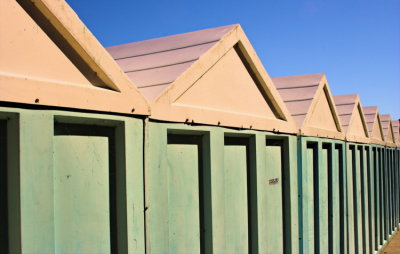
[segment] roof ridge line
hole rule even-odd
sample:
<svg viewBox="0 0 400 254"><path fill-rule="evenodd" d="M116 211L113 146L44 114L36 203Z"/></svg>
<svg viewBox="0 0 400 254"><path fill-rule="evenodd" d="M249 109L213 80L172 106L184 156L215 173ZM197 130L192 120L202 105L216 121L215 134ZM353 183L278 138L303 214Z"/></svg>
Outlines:
<svg viewBox="0 0 400 254"><path fill-rule="evenodd" d="M193 62L197 61L199 58L195 58L193 59L179 62L163 65L152 67L144 68L140 69L132 70L125 71L125 73L139 72L140 71L148 70L160 68L172 66L186 63Z"/></svg>
<svg viewBox="0 0 400 254"><path fill-rule="evenodd" d="M291 89L300 88L315 87L320 85L318 84L313 84L311 85L299 86L291 87L287 87L277 88L277 90Z"/></svg>
<svg viewBox="0 0 400 254"><path fill-rule="evenodd" d="M292 102L303 101L312 100L313 98L314 97L310 98L301 99L289 100L284 100L285 104L287 102Z"/></svg>
<svg viewBox="0 0 400 254"><path fill-rule="evenodd" d="M138 86L138 88L143 88L152 87L164 85L170 84L174 82L175 81L167 81L169 82L165 82L153 84L142 86Z"/></svg>
<svg viewBox="0 0 400 254"><path fill-rule="evenodd" d="M147 53L140 54L131 56L116 58L113 59L116 60L116 61L125 59L138 57L155 54L167 52L177 50L193 47L202 45L209 44L220 41L220 39L216 40L215 40L204 42L191 45L174 48L163 50ZM118 44L117 46L119 46Z"/></svg>
<svg viewBox="0 0 400 254"><path fill-rule="evenodd" d="M348 103L336 104L336 106L350 105L356 104L356 102L351 102L353 103Z"/></svg>

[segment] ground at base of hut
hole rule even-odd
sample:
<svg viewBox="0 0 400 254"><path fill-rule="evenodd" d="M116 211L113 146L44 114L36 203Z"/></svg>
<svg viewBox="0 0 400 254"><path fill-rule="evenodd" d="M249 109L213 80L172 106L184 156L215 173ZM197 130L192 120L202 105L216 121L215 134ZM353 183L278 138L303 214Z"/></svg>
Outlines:
<svg viewBox="0 0 400 254"><path fill-rule="evenodd" d="M398 230L389 242L379 253L380 254L400 254L400 233Z"/></svg>

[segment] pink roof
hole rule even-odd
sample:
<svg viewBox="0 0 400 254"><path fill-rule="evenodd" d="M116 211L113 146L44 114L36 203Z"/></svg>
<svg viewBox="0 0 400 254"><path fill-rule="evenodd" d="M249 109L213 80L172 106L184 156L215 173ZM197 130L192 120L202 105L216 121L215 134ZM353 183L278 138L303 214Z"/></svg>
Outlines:
<svg viewBox="0 0 400 254"><path fill-rule="evenodd" d="M378 107L376 106L366 106L368 107L363 107L363 110L366 123L367 123L368 130L371 134L373 126L376 114L378 113Z"/></svg>
<svg viewBox="0 0 400 254"><path fill-rule="evenodd" d="M394 132L396 144L398 144L399 146L400 140L400 120L392 120L393 132Z"/></svg>
<svg viewBox="0 0 400 254"><path fill-rule="evenodd" d="M223 37L238 25L230 25L226 26L208 29L153 39L125 44L116 46L108 47L107 50L128 76L138 87L148 100L153 101L197 60Z"/></svg>
<svg viewBox="0 0 400 254"><path fill-rule="evenodd" d="M279 92L289 111L296 121L298 126L302 126L302 124L308 112L317 90L320 82L324 74L322 72L317 74L297 75L271 78Z"/></svg>
<svg viewBox="0 0 400 254"><path fill-rule="evenodd" d="M390 127L391 117L389 114L384 114L380 115L380 116L382 127L383 130L385 135L387 134Z"/></svg>
<svg viewBox="0 0 400 254"><path fill-rule="evenodd" d="M342 126L345 130L349 126L354 107L357 102L358 95L354 94L350 94L352 95L337 95L333 96L333 98L335 102L338 114L341 120Z"/></svg>

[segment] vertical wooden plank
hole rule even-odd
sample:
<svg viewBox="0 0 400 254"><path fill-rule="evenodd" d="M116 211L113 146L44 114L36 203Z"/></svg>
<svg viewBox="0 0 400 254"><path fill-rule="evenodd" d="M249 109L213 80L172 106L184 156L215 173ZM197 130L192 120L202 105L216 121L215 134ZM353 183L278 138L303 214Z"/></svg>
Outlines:
<svg viewBox="0 0 400 254"><path fill-rule="evenodd" d="M386 149L381 147L382 151L382 187L383 191L382 189L383 196L382 194L383 208L383 233L384 231L383 237L384 245L388 239L389 234L388 229L388 211L387 207L388 203L388 190L387 185L388 181L387 172L387 156Z"/></svg>
<svg viewBox="0 0 400 254"><path fill-rule="evenodd" d="M224 157L224 167L225 189L225 212L226 216L225 221L226 245L226 253L249 253L249 240L248 193L247 179L248 165L247 147L242 140L227 137L225 138Z"/></svg>
<svg viewBox="0 0 400 254"><path fill-rule="evenodd" d="M199 177L199 162L201 158L199 158L199 149L197 145L191 144L173 144L169 143L167 148L167 152L169 175L168 207L169 211L169 253L200 253L200 234Z"/></svg>
<svg viewBox="0 0 400 254"><path fill-rule="evenodd" d="M368 253L369 251L369 225L368 218L369 214L368 209L368 182L367 173L368 175L367 168L367 155L365 151L365 147L363 146L358 146L359 159L360 163L360 170L359 168L360 175L361 201L360 199L361 205L361 214L362 236L362 247L364 251L364 253Z"/></svg>
<svg viewBox="0 0 400 254"><path fill-rule="evenodd" d="M314 240L315 233L314 216L315 218L314 209L314 178L313 180L314 173L317 169L316 155L317 151L316 144L311 142L310 144L305 144L304 150L304 154L302 172L302 198L303 220L303 253L314 253L315 249L315 238Z"/></svg>
<svg viewBox="0 0 400 254"><path fill-rule="evenodd" d="M332 157L331 159L330 149L329 145L324 145L319 147L321 154L319 160L319 164L318 171L313 173L317 174L318 187L317 191L318 205L318 216L314 216L319 220L319 227L318 231L319 239L319 248L318 253L329 253L329 236L332 232L329 232L329 218L328 201L329 203L328 194L328 172L330 172Z"/></svg>
<svg viewBox="0 0 400 254"><path fill-rule="evenodd" d="M124 118L124 121L116 126L116 137L117 175L117 197L125 197L126 205L118 205L118 209L125 209L117 215L122 216L126 223L119 219L118 224L125 225L127 246L128 248L126 252L121 246L124 242L122 238L121 232L118 232L119 236L119 246L120 253L145 253L145 245L144 206L144 202L143 159L143 120L131 118ZM125 192L124 196L120 192ZM126 175L119 175L123 173Z"/></svg>
<svg viewBox="0 0 400 254"><path fill-rule="evenodd" d="M387 156L387 181L386 183L388 191L387 192L387 196L388 202L387 200L388 218L388 232L389 238L392 234L392 204L391 199L392 201L391 185L392 181L391 176L391 150L390 148L386 148Z"/></svg>
<svg viewBox="0 0 400 254"><path fill-rule="evenodd" d="M395 225L398 229L399 227L399 213L400 215L399 206L399 198L400 200L399 193L399 160L398 147L395 151L395 182L394 180L395 186L395 200L396 208Z"/></svg>
<svg viewBox="0 0 400 254"><path fill-rule="evenodd" d="M367 145L369 146L365 146L366 162L366 168L365 173L366 179L365 179L367 191L368 191L366 199L367 201L368 216L367 221L369 230L368 230L367 253L369 254L373 254L374 250L375 236L375 230L374 199L374 192L373 169L373 158L371 146Z"/></svg>
<svg viewBox="0 0 400 254"><path fill-rule="evenodd" d="M373 159L373 165L372 169L373 173L373 181L374 201L374 207L373 205L374 213L374 236L375 240L374 245L374 251L377 251L379 247L380 226L380 222L379 220L380 216L379 209L379 198L380 194L379 185L379 172L378 168L379 161L377 148L373 147L372 153Z"/></svg>
<svg viewBox="0 0 400 254"><path fill-rule="evenodd" d="M356 196L354 171L354 163L355 157L354 150L354 146L348 145L347 154L347 183L348 197L347 195L348 205L348 236L349 254L358 254L358 250L356 242L357 239L356 234L357 230L355 226L356 224L356 203L357 205Z"/></svg>
<svg viewBox="0 0 400 254"><path fill-rule="evenodd" d="M378 150L379 163L378 167L379 173L379 210L380 218L379 216L380 224L379 222L380 228L380 238L379 243L381 247L384 243L385 231L385 220L384 197L384 188L383 184L384 184L383 170L384 160L384 156L383 151L381 147L379 147Z"/></svg>
<svg viewBox="0 0 400 254"><path fill-rule="evenodd" d="M343 156L343 148L341 144L336 144L334 148L333 155L332 174L331 178L332 198L332 210L331 212L333 217L332 221L333 223L332 228L333 236L333 240L332 253L345 253L345 220L346 216L345 207L345 189L346 187L344 183Z"/></svg>
<svg viewBox="0 0 400 254"><path fill-rule="evenodd" d="M147 213L149 227L145 229L148 231L148 237L151 239L146 239L149 243L146 250L150 253L161 253L169 251L169 218L168 199L169 173L166 152L167 154L167 132L166 128L158 123L150 123L149 128L149 145L148 156L151 158L146 161L148 169L148 175L147 179L148 183L146 190L148 196L149 204L145 209Z"/></svg>
<svg viewBox="0 0 400 254"><path fill-rule="evenodd" d="M8 192L8 217L9 249L9 253L13 253L18 254L22 252L21 241L21 198L20 191L21 193L20 180L20 129L19 114L13 113L11 114L7 114L7 158Z"/></svg>
<svg viewBox="0 0 400 254"><path fill-rule="evenodd" d="M109 187L109 164L108 137L68 136L55 136L54 141L54 189L55 232L56 250L57 253L86 253L90 252L101 253L111 253L110 230Z"/></svg>
<svg viewBox="0 0 400 254"><path fill-rule="evenodd" d="M9 253L9 232L8 234L9 226L9 219L8 212L9 208L8 201L8 177L7 156L8 152L7 145L7 120L0 120L0 253Z"/></svg>
<svg viewBox="0 0 400 254"><path fill-rule="evenodd" d="M212 212L213 222L212 227L213 237L212 241L213 245L213 253L223 253L225 250L225 195L224 160L224 133L222 129L214 128L210 133L210 168L212 168L211 173L212 205Z"/></svg>
<svg viewBox="0 0 400 254"><path fill-rule="evenodd" d="M261 176L264 179L260 198L261 204L259 204L260 208L259 235L260 239L262 239L259 243L261 253L284 253L283 244L284 239L283 230L283 207L282 184L283 181L282 176L282 143L274 140L267 140L267 144L265 148L265 166L266 164L265 173Z"/></svg>
<svg viewBox="0 0 400 254"><path fill-rule="evenodd" d="M362 202L361 179L361 156L360 152L359 147L355 147L354 153L355 153L354 157L355 161L353 168L353 177L354 183L355 189L354 187L355 197L354 196L355 204L355 232L356 242L358 250L357 253L363 253L364 249L363 248L363 234L362 207Z"/></svg>
<svg viewBox="0 0 400 254"><path fill-rule="evenodd" d="M395 222L395 199L394 194L395 196L394 183L394 151L391 147L390 152L390 183L391 191L390 189L391 203L391 230L392 234L394 233L396 229Z"/></svg>
<svg viewBox="0 0 400 254"><path fill-rule="evenodd" d="M285 165L286 177L290 179L286 182L288 186L290 186L288 195L290 196L290 211L288 216L290 216L290 223L285 227L290 235L291 242L290 247L291 247L289 253L300 253L299 240L299 231L300 227L299 218L299 206L298 202L300 194L298 190L299 185L298 178L298 160L299 160L297 152L298 146L297 147L298 138L295 136L288 136L288 141L285 153L284 160ZM283 187L287 190L285 186Z"/></svg>
<svg viewBox="0 0 400 254"><path fill-rule="evenodd" d="M53 116L48 113L40 111L26 111L20 115L20 179L21 225L22 236L21 241L22 253L55 253L54 224L53 182Z"/></svg>
<svg viewBox="0 0 400 254"><path fill-rule="evenodd" d="M397 220L396 224L399 228L400 226L400 148L397 148L396 151L396 159L397 157L396 170L397 179L396 183L397 203Z"/></svg>

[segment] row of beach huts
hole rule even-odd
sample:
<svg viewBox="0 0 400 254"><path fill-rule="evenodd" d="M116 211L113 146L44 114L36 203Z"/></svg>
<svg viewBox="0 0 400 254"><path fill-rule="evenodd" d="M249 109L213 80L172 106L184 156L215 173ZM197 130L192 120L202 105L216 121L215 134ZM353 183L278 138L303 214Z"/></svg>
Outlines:
<svg viewBox="0 0 400 254"><path fill-rule="evenodd" d="M400 227L400 123L386 114L381 114L377 106L363 106L358 95L332 95L326 75L322 74L299 75L270 78L240 25L231 25L104 48L85 26L64 0L0 0L0 253L20 254L49 253L69 254L164 253L201 253L368 254L377 253Z"/></svg>

